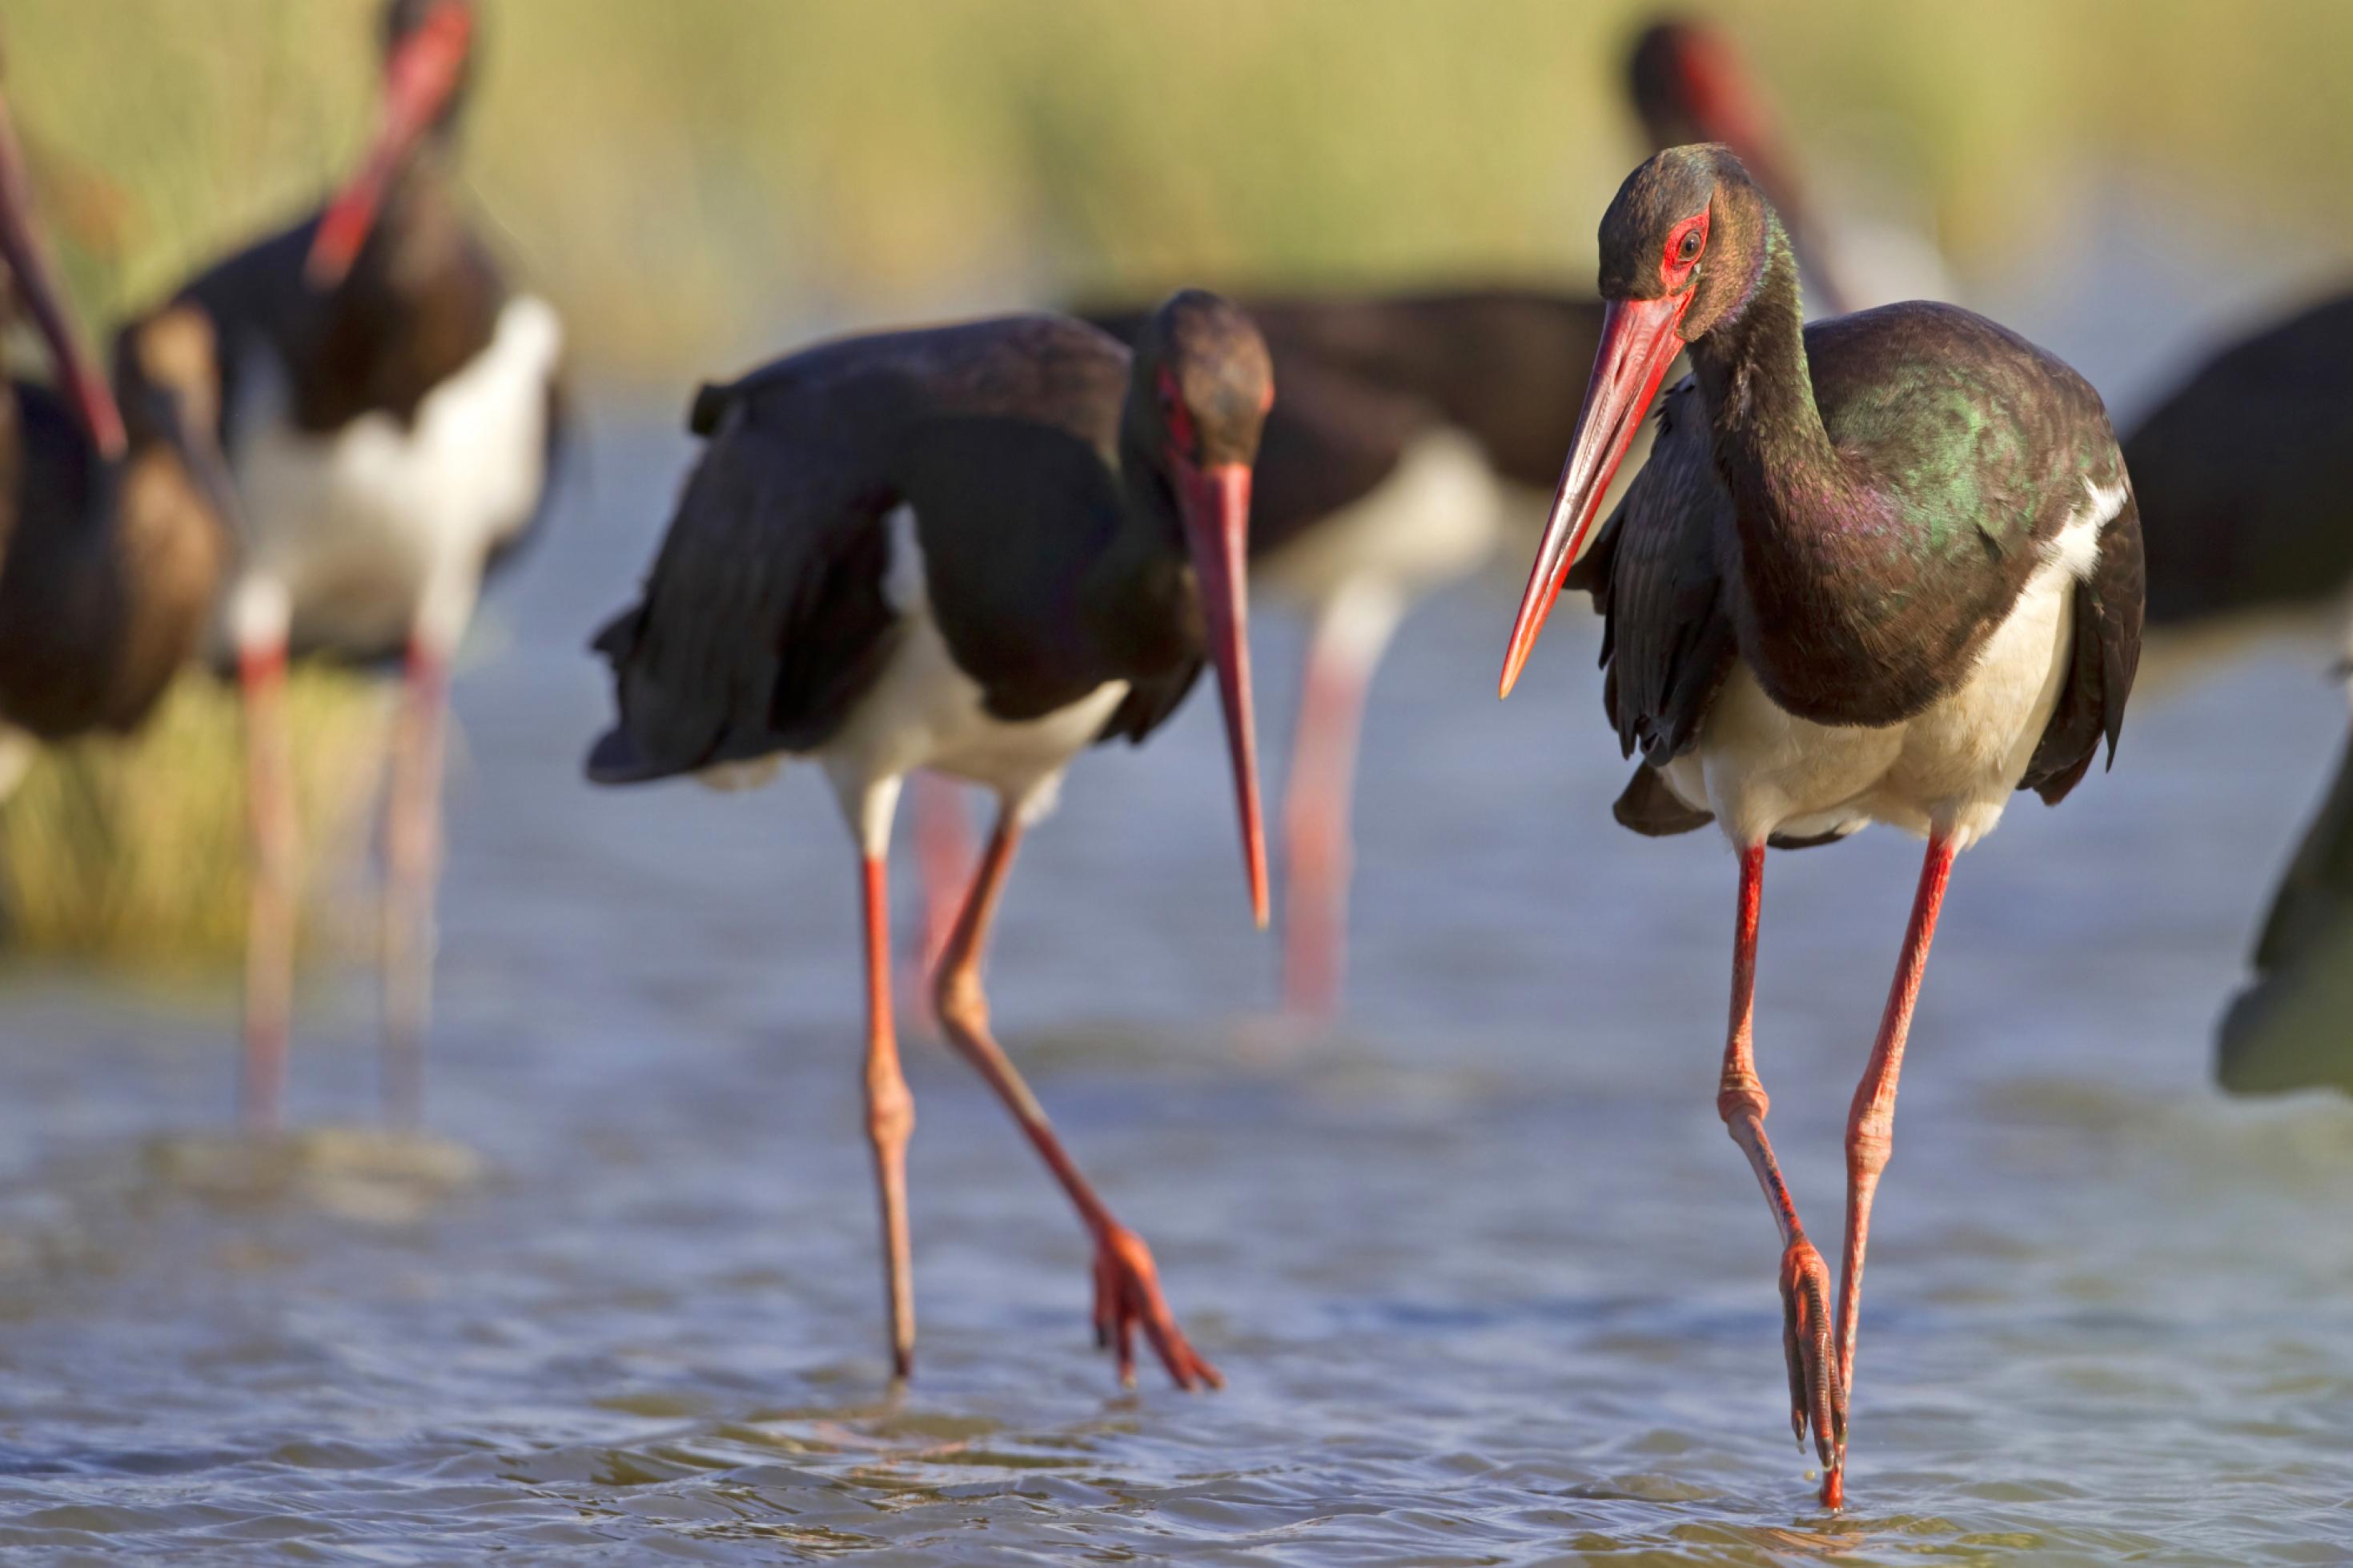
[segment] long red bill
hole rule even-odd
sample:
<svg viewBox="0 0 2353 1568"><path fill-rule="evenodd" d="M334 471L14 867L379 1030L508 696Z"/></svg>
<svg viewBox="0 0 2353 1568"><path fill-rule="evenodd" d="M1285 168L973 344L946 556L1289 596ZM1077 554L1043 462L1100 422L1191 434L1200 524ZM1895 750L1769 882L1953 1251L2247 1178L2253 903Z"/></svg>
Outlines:
<svg viewBox="0 0 2353 1568"><path fill-rule="evenodd" d="M1238 805L1249 889L1255 923L1262 929L1269 921L1269 885L1256 755L1247 624L1246 570L1251 470L1240 463L1197 470L1179 466L1179 504L1217 676Z"/></svg>
<svg viewBox="0 0 2353 1568"><path fill-rule="evenodd" d="M29 178L5 101L0 101L0 252L13 274L17 292L51 354L68 398L100 453L109 459L121 458L127 445L122 419L110 384L82 345L64 305L64 296L34 216Z"/></svg>
<svg viewBox="0 0 2353 1568"><path fill-rule="evenodd" d="M471 11L461 0L443 0L397 44L387 64L384 102L376 136L357 174L334 196L317 227L306 263L306 279L314 289L330 289L342 283L366 241L391 181L445 107L460 79L473 26Z"/></svg>
<svg viewBox="0 0 2353 1568"><path fill-rule="evenodd" d="M1692 298L1688 291L1652 299L1608 301L1599 346L1572 445L1512 633L1501 678L1499 696L1508 697L1559 593L1563 577L1583 551L1603 498L1669 368L1683 345L1676 329Z"/></svg>

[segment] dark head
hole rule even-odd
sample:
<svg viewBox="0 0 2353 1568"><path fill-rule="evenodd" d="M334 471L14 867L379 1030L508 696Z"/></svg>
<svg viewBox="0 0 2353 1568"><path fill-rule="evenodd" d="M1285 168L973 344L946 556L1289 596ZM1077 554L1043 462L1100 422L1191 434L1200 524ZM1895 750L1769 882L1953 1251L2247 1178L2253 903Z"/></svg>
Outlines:
<svg viewBox="0 0 2353 1568"><path fill-rule="evenodd" d="M1232 764L1253 913L1259 926L1266 925L1270 903L1256 762L1247 630L1245 568L1252 465L1274 389L1269 353L1255 325L1241 310L1211 293L1187 289L1172 296L1155 310L1136 341L1124 418L1123 448L1166 480L1191 561L1219 689Z"/></svg>
<svg viewBox="0 0 2353 1568"><path fill-rule="evenodd" d="M129 325L118 336L115 352L115 380L132 440L142 447L156 442L171 449L204 498L217 524L235 534L242 534L236 488L219 443L221 377L216 334L210 315L192 305L179 303Z"/></svg>
<svg viewBox="0 0 2353 1568"><path fill-rule="evenodd" d="M332 200L316 231L306 268L311 286L326 290L340 284L364 247L389 189L422 148L442 142L452 133L469 83L476 22L472 0L391 0L384 20L384 88L377 131L358 173Z"/></svg>
<svg viewBox="0 0 2353 1568"><path fill-rule="evenodd" d="M1669 368L1684 346L1738 319L1755 295L1766 270L1775 218L1767 200L1729 148L1713 144L1669 149L1653 156L1629 177L1606 212L1599 230L1599 288L1605 316L1596 362L1567 459L1512 637L1500 687L1507 696L1559 591L1562 576L1582 552L1606 492Z"/></svg>
<svg viewBox="0 0 2353 1568"><path fill-rule="evenodd" d="M71 320L33 210L29 179L5 100L0 100L0 255L9 268L14 293L30 315L52 357L63 391L99 452L109 460L121 457L127 447L122 420L108 384L84 347Z"/></svg>

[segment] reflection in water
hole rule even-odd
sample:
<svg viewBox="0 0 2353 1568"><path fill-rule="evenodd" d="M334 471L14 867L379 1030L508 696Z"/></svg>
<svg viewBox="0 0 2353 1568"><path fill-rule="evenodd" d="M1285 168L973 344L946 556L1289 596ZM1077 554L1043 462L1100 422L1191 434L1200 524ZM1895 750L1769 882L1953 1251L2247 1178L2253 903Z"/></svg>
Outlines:
<svg viewBox="0 0 2353 1568"><path fill-rule="evenodd" d="M764 1560L888 1548L908 1562L1716 1561L2242 1562L2343 1551L2353 1479L2353 1112L2332 1099L2233 1104L2207 1089L2208 1038L2285 847L2341 735L2340 700L2294 648L2137 710L2117 767L2057 816L2027 801L1961 868L1926 992L1873 1265L1850 1516L1824 1520L1787 1431L1772 1237L1713 1106L1732 864L1712 840L1639 841L1607 820L1623 766L1598 715L1590 625L1565 626L1509 709L1488 699L1512 584L1465 589L1409 623L1369 715L1353 1037L1287 1041L1267 1031L1275 956L1235 910L1214 711L1198 700L1148 757L1084 758L1004 916L1004 1037L1121 1211L1152 1241L1189 1328L1232 1383L1216 1397L1119 1394L1087 1333L1086 1242L987 1092L943 1051L910 1047L921 1382L884 1396L874 1228L861 1136L848 853L821 785L794 773L767 795L597 797L574 780L605 700L580 637L649 550L683 447L614 420L593 462L605 489L500 603L515 646L461 679L434 1126L448 1146L327 1132L263 1152L186 1133L226 1120L233 1051L231 1007L21 978L7 994L9 1166L0 1191L0 1546L217 1559L410 1560L605 1547L616 1559ZM1801 1201L1835 1201L1843 1111L1876 1017L1916 850L1881 835L1773 867L1758 1029L1778 1143ZM296 1077L298 1123L363 1114L373 1103L371 994L322 995ZM1265 669L1292 669L1289 626L1267 618Z"/></svg>

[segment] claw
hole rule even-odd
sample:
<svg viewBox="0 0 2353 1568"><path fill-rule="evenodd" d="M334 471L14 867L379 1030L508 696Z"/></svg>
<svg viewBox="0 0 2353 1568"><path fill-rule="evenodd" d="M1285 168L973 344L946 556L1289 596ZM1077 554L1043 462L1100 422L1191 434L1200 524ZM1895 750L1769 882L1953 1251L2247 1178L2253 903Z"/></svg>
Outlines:
<svg viewBox="0 0 2353 1568"><path fill-rule="evenodd" d="M1191 1347L1164 1302L1148 1247L1135 1233L1115 1225L1107 1226L1099 1236L1093 1268L1095 1293L1093 1314L1098 1345L1114 1349L1119 1378L1124 1387L1134 1386L1134 1334L1139 1325L1174 1382L1180 1389L1223 1388L1223 1376Z"/></svg>
<svg viewBox="0 0 2353 1568"><path fill-rule="evenodd" d="M1828 1273L1820 1255L1801 1233L1790 1241L1782 1258L1779 1283L1785 1311L1784 1346L1789 1381L1792 1428L1802 1451L1810 1425L1817 1456L1831 1476L1835 1476L1834 1457L1842 1455L1845 1432L1845 1400L1834 1352ZM1825 1499L1833 1489L1832 1480L1825 1479Z"/></svg>

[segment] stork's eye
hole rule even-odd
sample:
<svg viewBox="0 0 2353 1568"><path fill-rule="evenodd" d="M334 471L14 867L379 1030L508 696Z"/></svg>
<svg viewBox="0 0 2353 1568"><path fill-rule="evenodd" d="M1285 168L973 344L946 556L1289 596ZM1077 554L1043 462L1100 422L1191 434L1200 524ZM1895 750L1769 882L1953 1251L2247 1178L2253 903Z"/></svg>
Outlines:
<svg viewBox="0 0 2353 1568"><path fill-rule="evenodd" d="M1697 226L1685 230L1677 247L1676 256L1679 261L1687 263L1696 258L1702 247L1702 237Z"/></svg>

